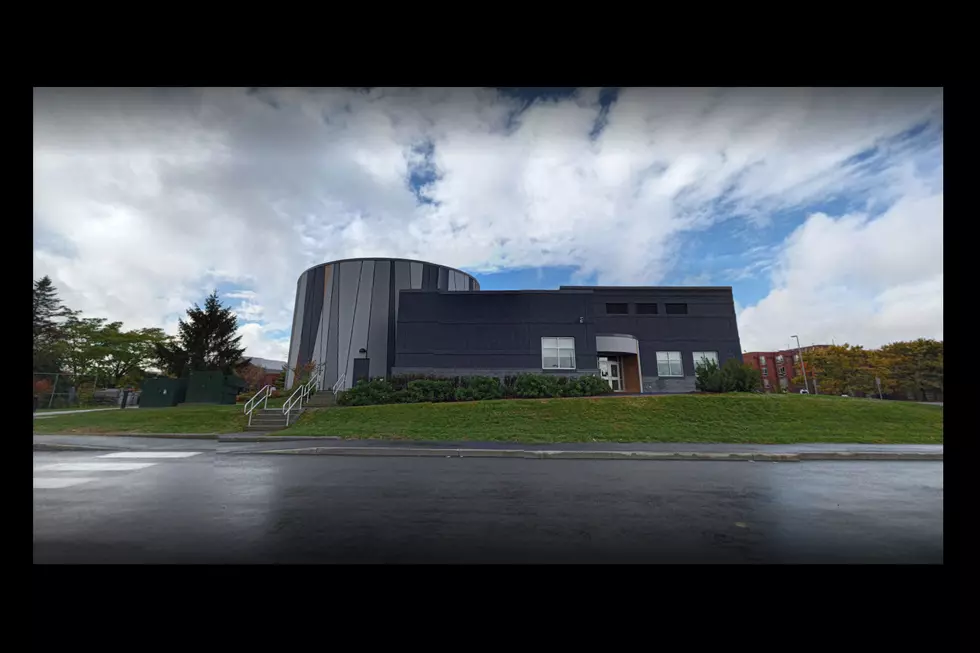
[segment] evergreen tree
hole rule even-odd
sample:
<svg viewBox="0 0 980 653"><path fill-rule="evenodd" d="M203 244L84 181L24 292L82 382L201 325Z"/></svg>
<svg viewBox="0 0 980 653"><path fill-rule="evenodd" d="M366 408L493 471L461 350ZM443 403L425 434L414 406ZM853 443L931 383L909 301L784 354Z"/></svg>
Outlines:
<svg viewBox="0 0 980 653"><path fill-rule="evenodd" d="M46 275L39 280L33 281L33 366L34 372L59 372L60 363L57 351L57 345L61 337L61 332L59 319L74 315L71 311L64 307L50 278Z"/></svg>
<svg viewBox="0 0 980 653"><path fill-rule="evenodd" d="M250 360L243 357L244 347L239 347L241 336L236 335L237 319L231 309L222 305L215 290L206 300L203 309L196 304L187 311L187 321L180 320L178 326L178 336L156 346L159 366L170 375L181 376L191 371L220 371L225 374L231 374Z"/></svg>

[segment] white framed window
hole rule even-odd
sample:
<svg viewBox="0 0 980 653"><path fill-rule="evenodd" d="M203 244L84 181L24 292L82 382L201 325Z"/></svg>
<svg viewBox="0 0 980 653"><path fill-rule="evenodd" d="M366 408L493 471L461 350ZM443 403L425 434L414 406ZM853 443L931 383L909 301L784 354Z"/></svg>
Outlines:
<svg viewBox="0 0 980 653"><path fill-rule="evenodd" d="M683 376L683 369L680 352L676 351L668 351L666 352L656 352L658 376L663 377L679 377Z"/></svg>
<svg viewBox="0 0 980 653"><path fill-rule="evenodd" d="M693 359L695 367L696 367L703 362L712 362L717 366L719 363L718 352L714 351L695 351L693 354Z"/></svg>
<svg viewBox="0 0 980 653"><path fill-rule="evenodd" d="M574 338L566 337L543 337L541 340L542 352L542 369L576 369L575 348L575 342Z"/></svg>
<svg viewBox="0 0 980 653"><path fill-rule="evenodd" d="M765 366L766 364L766 358L763 354L762 356L759 356L759 361L761 366Z"/></svg>
<svg viewBox="0 0 980 653"><path fill-rule="evenodd" d="M777 355L775 358L776 362L780 364L784 362L784 356L782 355Z"/></svg>
<svg viewBox="0 0 980 653"><path fill-rule="evenodd" d="M786 376L786 372L785 367L780 366L778 369L778 373L780 377L784 377Z"/></svg>
<svg viewBox="0 0 980 653"><path fill-rule="evenodd" d="M763 377L767 377L768 375L768 368L763 367L761 370L762 375Z"/></svg>
<svg viewBox="0 0 980 653"><path fill-rule="evenodd" d="M795 354L794 353L793 358L794 363L799 363L800 359L800 358L799 354Z"/></svg>

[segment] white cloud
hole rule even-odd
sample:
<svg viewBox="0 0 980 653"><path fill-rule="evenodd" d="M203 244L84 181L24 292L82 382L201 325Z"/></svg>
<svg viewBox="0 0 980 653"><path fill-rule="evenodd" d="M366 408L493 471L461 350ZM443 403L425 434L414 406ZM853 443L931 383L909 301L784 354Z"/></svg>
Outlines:
<svg viewBox="0 0 980 653"><path fill-rule="evenodd" d="M888 206L920 182L922 160L938 157L891 138L928 119L941 130L942 90L820 89L626 89L609 109L601 135L589 139L600 113L597 90L588 89L561 101L537 101L521 112L524 101L488 89L265 90L255 93L234 89L34 90L34 275L50 274L70 306L137 326L166 324L217 284L234 285L233 305L243 318L260 321L242 327L252 355L280 357L288 343L270 337L290 327L297 277L304 268L331 259L368 255L418 257L484 273L510 267L571 265L605 283L658 283L678 260L677 237L735 215L763 225L781 210L845 193L868 192L873 206ZM892 268L893 254L883 253L860 291L896 307L914 290L887 292L923 279ZM423 192L432 202L419 205L407 176L425 167L437 175ZM785 268L776 283L794 289L809 268ZM887 223L865 239L871 247L894 238ZM858 165L843 164L876 144L876 154ZM825 238L819 219L803 234L808 240ZM929 267L913 252L917 271ZM845 220L841 229L862 230Z"/></svg>
<svg viewBox="0 0 980 653"><path fill-rule="evenodd" d="M875 347L897 340L943 337L943 193L906 196L881 216L849 215L833 218L823 214L812 214L784 243L773 274L771 293L755 305L743 308L739 315L739 329L744 350L767 350L784 346L790 335L797 334L805 344L843 342Z"/></svg>

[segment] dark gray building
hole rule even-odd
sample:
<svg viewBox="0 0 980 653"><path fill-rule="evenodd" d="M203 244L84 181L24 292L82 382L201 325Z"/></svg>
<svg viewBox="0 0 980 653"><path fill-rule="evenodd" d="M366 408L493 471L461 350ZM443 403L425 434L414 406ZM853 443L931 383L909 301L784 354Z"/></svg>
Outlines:
<svg viewBox="0 0 980 653"><path fill-rule="evenodd" d="M322 284L308 271L301 277L290 354L290 366L312 361L325 363L327 386L344 377L347 388L358 378L410 373L445 376L470 375L508 376L523 373L543 373L569 376L600 375L618 392L690 392L695 386L695 361L704 357L722 364L729 358L742 359L731 287L597 287L563 286L557 290L481 291L475 279L463 272L426 263L388 259L363 259L326 264ZM318 293L327 293L320 305L314 300ZM318 315L307 325L303 314ZM305 290L312 282L315 291Z"/></svg>
<svg viewBox="0 0 980 653"><path fill-rule="evenodd" d="M455 293L403 291L397 324L394 374L419 373L446 375L508 375L531 372L575 376L598 373L618 392L687 392L695 390L695 360L706 357L722 364L729 358L742 359L731 287L562 287L555 291L491 291Z"/></svg>
<svg viewBox="0 0 980 653"><path fill-rule="evenodd" d="M385 258L361 258L333 261L312 267L302 273L298 280L288 361L286 388L293 387L295 369L311 362L324 365L324 386L330 388L340 379L343 387L351 387L354 378L387 376L394 364L394 339L400 291L410 289L447 292L479 290L479 284L472 276L458 270L421 261Z"/></svg>

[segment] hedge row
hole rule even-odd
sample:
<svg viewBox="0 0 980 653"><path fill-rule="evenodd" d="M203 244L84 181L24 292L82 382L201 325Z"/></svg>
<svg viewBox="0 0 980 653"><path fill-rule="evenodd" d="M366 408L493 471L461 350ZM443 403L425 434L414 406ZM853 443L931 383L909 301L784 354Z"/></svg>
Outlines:
<svg viewBox="0 0 980 653"><path fill-rule="evenodd" d="M396 376L389 379L379 378L359 382L356 386L340 393L337 398L338 405L353 406L401 403L471 401L510 398L539 398L596 396L611 393L609 385L598 377L586 376L570 379L566 377L540 374L524 374L503 378L478 376L445 378L415 375Z"/></svg>

